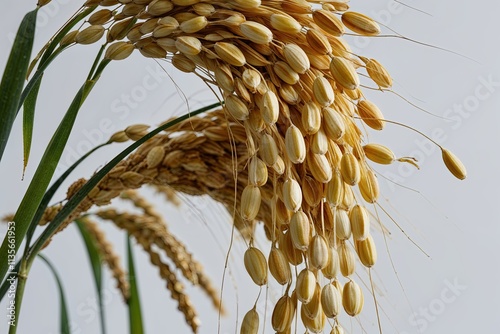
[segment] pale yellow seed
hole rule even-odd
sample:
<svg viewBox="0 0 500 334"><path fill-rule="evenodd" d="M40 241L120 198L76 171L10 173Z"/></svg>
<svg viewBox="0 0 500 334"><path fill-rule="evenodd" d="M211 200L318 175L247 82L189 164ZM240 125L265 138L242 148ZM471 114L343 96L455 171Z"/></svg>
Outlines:
<svg viewBox="0 0 500 334"><path fill-rule="evenodd" d="M363 150L367 158L372 161L381 164L391 164L396 158L393 152L389 148L385 146L380 144L371 143L363 146Z"/></svg>
<svg viewBox="0 0 500 334"><path fill-rule="evenodd" d="M370 170L365 170L362 174L359 184L360 192L365 201L372 203L376 202L379 196L379 188L378 181L374 173Z"/></svg>
<svg viewBox="0 0 500 334"><path fill-rule="evenodd" d="M309 45L313 50L321 55L328 55L332 54L333 50L329 40L325 35L325 34L317 29L309 29L306 34L306 39Z"/></svg>
<svg viewBox="0 0 500 334"><path fill-rule="evenodd" d="M290 283L292 279L291 269L285 254L283 251L273 246L268 259L269 269L272 275L278 283L282 285Z"/></svg>
<svg viewBox="0 0 500 334"><path fill-rule="evenodd" d="M275 124L278 119L280 106L278 98L274 92L269 89L262 97L261 105L261 109L262 117L265 123L269 125Z"/></svg>
<svg viewBox="0 0 500 334"><path fill-rule="evenodd" d="M234 91L235 83L231 70L230 66L226 64L221 64L221 65L215 68L214 73L215 78L219 87L229 93Z"/></svg>
<svg viewBox="0 0 500 334"><path fill-rule="evenodd" d="M267 284L267 262L265 257L263 253L258 249L254 247L249 247L244 255L244 264L247 271L254 282L256 284L260 286Z"/></svg>
<svg viewBox="0 0 500 334"><path fill-rule="evenodd" d="M303 197L307 204L312 207L315 207L320 204L320 203L323 198L323 185L313 178L307 175L303 178L301 186L302 188Z"/></svg>
<svg viewBox="0 0 500 334"><path fill-rule="evenodd" d="M353 281L350 281L344 285L342 296L342 302L344 309L347 314L351 316L355 316L361 313L364 303L364 298L363 293L361 289L358 284Z"/></svg>
<svg viewBox="0 0 500 334"><path fill-rule="evenodd" d="M186 33L195 33L203 29L207 26L208 22L207 18L204 16L200 16L193 18L183 22L180 25L180 30Z"/></svg>
<svg viewBox="0 0 500 334"><path fill-rule="evenodd" d="M262 160L255 156L251 158L248 168L249 183L256 186L262 186L266 184L268 179L268 170L266 164Z"/></svg>
<svg viewBox="0 0 500 334"><path fill-rule="evenodd" d="M348 277L354 274L355 270L355 254L352 248L346 241L342 241L338 247L340 271L344 277ZM345 294L345 289L344 292Z"/></svg>
<svg viewBox="0 0 500 334"><path fill-rule="evenodd" d="M344 26L341 20L333 13L329 11L321 9L314 11L312 16L315 23L322 29L328 33L334 36L339 36L343 35L345 31Z"/></svg>
<svg viewBox="0 0 500 334"><path fill-rule="evenodd" d="M270 29L263 25L257 22L251 21L246 21L241 23L239 27L241 31L242 35L251 41L258 44L267 44L271 42L273 38L273 35Z"/></svg>
<svg viewBox="0 0 500 334"><path fill-rule="evenodd" d="M352 62L342 57L333 57L330 64L330 72L336 82L346 89L351 90L358 88L359 84L359 77L354 67Z"/></svg>
<svg viewBox="0 0 500 334"><path fill-rule="evenodd" d="M281 240L279 245L285 254L290 264L296 266L302 263L303 262L303 258L302 253L301 251L295 248L292 240L290 230L286 231Z"/></svg>
<svg viewBox="0 0 500 334"><path fill-rule="evenodd" d="M313 272L305 268L298 274L296 285L296 289L297 299L301 302L305 304L309 303L313 298L316 287L316 282L317 284L316 278Z"/></svg>
<svg viewBox="0 0 500 334"><path fill-rule="evenodd" d="M135 16L145 9L145 6L134 3L129 3L122 7L122 10L120 14L121 14L128 17L129 16Z"/></svg>
<svg viewBox="0 0 500 334"><path fill-rule="evenodd" d="M159 23L159 18L152 18L137 26L137 25L131 30L136 29L138 28L141 35L141 36L152 32L158 27Z"/></svg>
<svg viewBox="0 0 500 334"><path fill-rule="evenodd" d="M321 270L326 279L331 279L329 280L336 278L340 270L340 263L339 256L337 251L334 247L330 246L328 252L329 256L327 265Z"/></svg>
<svg viewBox="0 0 500 334"><path fill-rule="evenodd" d="M333 141L337 141L341 139L344 135L346 131L346 127L345 123L341 114L334 109L329 107L323 108L323 128L327 137Z"/></svg>
<svg viewBox="0 0 500 334"><path fill-rule="evenodd" d="M278 154L276 161L272 166L273 170L279 175L283 175L285 171L285 164L283 159Z"/></svg>
<svg viewBox="0 0 500 334"><path fill-rule="evenodd" d="M215 7L211 4L207 3L195 3L197 4L193 4L192 7L195 13L199 15L208 16L209 16L213 15L216 11Z"/></svg>
<svg viewBox="0 0 500 334"><path fill-rule="evenodd" d="M217 42L214 46L214 50L221 59L231 65L236 66L242 66L246 64L245 57L239 48L235 45L230 43L224 42Z"/></svg>
<svg viewBox="0 0 500 334"><path fill-rule="evenodd" d="M288 43L283 48L283 53L287 62L294 71L300 74L303 74L310 69L310 63L309 59L303 49L299 45Z"/></svg>
<svg viewBox="0 0 500 334"><path fill-rule="evenodd" d="M128 127L124 130L127 136L132 140L136 141L140 139L149 132L146 131L149 129L149 125L140 124L136 124Z"/></svg>
<svg viewBox="0 0 500 334"><path fill-rule="evenodd" d="M105 30L103 26L101 25L93 25L79 32L78 33L75 38L75 42L79 44L91 44L96 42L100 40L104 34Z"/></svg>
<svg viewBox="0 0 500 334"><path fill-rule="evenodd" d="M467 174L466 169L462 162L461 162L457 156L450 151L444 148L440 148L442 149L442 158L446 166L451 173L457 178L461 180L465 179Z"/></svg>
<svg viewBox="0 0 500 334"><path fill-rule="evenodd" d="M259 152L261 156L261 159L269 166L274 167L273 165L277 163L279 155L278 154L278 150L277 145L274 139L271 135L267 134L264 134L261 138L260 147Z"/></svg>
<svg viewBox="0 0 500 334"><path fill-rule="evenodd" d="M305 160L306 154L306 146L304 138L301 132L296 126L292 124L287 130L285 136L285 144L286 150L288 157L292 163L296 164L301 163Z"/></svg>
<svg viewBox="0 0 500 334"><path fill-rule="evenodd" d="M361 240L365 239L369 236L370 230L370 224L369 215L365 207L362 206L358 204L351 209L349 213L349 217L351 224L351 228L354 240Z"/></svg>
<svg viewBox="0 0 500 334"><path fill-rule="evenodd" d="M329 248L327 244L326 240L323 236L319 235L315 235L312 239L310 244L308 248L309 256L309 263L311 267L315 269L320 270L326 267L328 263L329 257Z"/></svg>
<svg viewBox="0 0 500 334"><path fill-rule="evenodd" d="M299 22L292 17L288 15L284 14L272 14L270 18L270 22L272 27L277 30L283 32L292 34L296 34L300 32L302 28L302 27Z"/></svg>
<svg viewBox="0 0 500 334"><path fill-rule="evenodd" d="M175 53L177 53L178 49L177 47L176 40L175 39L166 37L167 38L162 38L156 39L156 43L163 49L168 52ZM185 53L182 53L188 57L189 55Z"/></svg>
<svg viewBox="0 0 500 334"><path fill-rule="evenodd" d="M304 312L306 317L312 320L314 320L322 310L321 303L321 286L317 283L316 283L314 292L311 301L301 306Z"/></svg>
<svg viewBox="0 0 500 334"><path fill-rule="evenodd" d="M152 42L150 43L140 47L139 50L142 55L149 58L157 58L161 59L166 57L167 51L167 50L157 43Z"/></svg>
<svg viewBox="0 0 500 334"><path fill-rule="evenodd" d="M342 177L345 183L352 186L356 185L360 180L361 176L360 167L358 162L355 156L350 152L345 152L342 157L340 165L340 169Z"/></svg>
<svg viewBox="0 0 500 334"><path fill-rule="evenodd" d="M105 56L106 59L117 60L121 60L125 59L131 55L134 49L134 45L127 42L117 42L112 44L106 49Z"/></svg>
<svg viewBox="0 0 500 334"><path fill-rule="evenodd" d="M79 31L77 30L73 31L72 31L67 34L61 39L60 44L61 47L65 47L73 43L75 43L76 37L78 35Z"/></svg>
<svg viewBox="0 0 500 334"><path fill-rule="evenodd" d="M202 49L202 45L200 41L200 40L195 37L187 36L181 36L176 38L175 42L175 46L179 52L181 52L186 55L188 56L192 56L196 55L200 53Z"/></svg>
<svg viewBox="0 0 500 334"><path fill-rule="evenodd" d="M297 83L300 79L300 78L299 74L292 69L286 62L280 61L278 61L274 64L273 69L277 76L286 83L290 85L293 85Z"/></svg>
<svg viewBox="0 0 500 334"><path fill-rule="evenodd" d="M366 125L373 129L378 130L382 130L385 124L383 115L379 108L372 102L367 100L363 100L358 102L357 109L359 115L362 119Z"/></svg>
<svg viewBox="0 0 500 334"><path fill-rule="evenodd" d="M242 121L247 119L249 115L249 111L247 105L240 98L235 95L230 95L225 98L225 108L231 116L238 120L242 120Z"/></svg>
<svg viewBox="0 0 500 334"><path fill-rule="evenodd" d="M281 333L287 330L291 326L295 311L295 307L291 297L284 295L277 301L272 314L271 321L272 326L274 330Z"/></svg>
<svg viewBox="0 0 500 334"><path fill-rule="evenodd" d="M88 22L92 25L100 25L104 24L110 20L112 18L113 14L110 10L106 9L102 9L94 13L89 17Z"/></svg>
<svg viewBox="0 0 500 334"><path fill-rule="evenodd" d="M306 133L310 135L315 134L320 129L321 123L321 110L318 104L314 102L310 101L311 102L306 102L302 108L301 118L302 122L302 126Z"/></svg>
<svg viewBox="0 0 500 334"><path fill-rule="evenodd" d="M344 190L343 182L342 177L338 171L337 171L333 173L333 175L332 180L327 184L326 191L326 198L331 205L335 207L341 204L343 196Z"/></svg>
<svg viewBox="0 0 500 334"><path fill-rule="evenodd" d="M255 219L259 211L261 203L261 195L260 188L252 185L247 185L244 189L241 196L241 210L240 208L242 219L250 221Z"/></svg>
<svg viewBox="0 0 500 334"><path fill-rule="evenodd" d="M301 312L301 319L306 328L313 333L319 333L323 332L323 330L326 324L326 317L321 309L321 311L320 311L314 319L310 319L307 315L305 310L304 305L302 305Z"/></svg>
<svg viewBox="0 0 500 334"><path fill-rule="evenodd" d="M193 61L183 54L179 53L178 53L173 56L171 61L173 66L175 67L181 71L187 73L191 73L195 71L196 69L196 65Z"/></svg>
<svg viewBox="0 0 500 334"><path fill-rule="evenodd" d="M329 81L323 76L319 76L314 79L313 85L313 95L317 103L323 107L327 107L331 105L334 101L335 95L332 87Z"/></svg>
<svg viewBox="0 0 500 334"><path fill-rule="evenodd" d="M294 87L294 86L286 84L284 84L280 87L279 92L279 94L284 102L286 102L289 106L295 105L300 101L300 97L299 94Z"/></svg>
<svg viewBox="0 0 500 334"><path fill-rule="evenodd" d="M244 84L252 93L256 93L257 89L261 82L261 74L257 71L253 69L245 69L242 74L242 79Z"/></svg>
<svg viewBox="0 0 500 334"><path fill-rule="evenodd" d="M356 251L361 262L365 267L370 268L375 265L377 258L377 253L375 243L371 235L368 235L366 239L360 240L355 240L355 245Z"/></svg>
<svg viewBox="0 0 500 334"><path fill-rule="evenodd" d="M149 151L146 158L146 161L148 168L155 168L161 164L164 158L165 154L165 150L163 146L156 146Z"/></svg>
<svg viewBox="0 0 500 334"><path fill-rule="evenodd" d="M346 12L342 14L342 21L347 28L358 34L366 36L372 36L380 34L380 27L374 20L367 16L363 14L355 12Z"/></svg>
<svg viewBox="0 0 500 334"><path fill-rule="evenodd" d="M307 160L308 166L311 173L316 180L322 183L328 183L331 179L333 174L332 167L326 156L323 154L318 154L312 153L308 155Z"/></svg>
<svg viewBox="0 0 500 334"><path fill-rule="evenodd" d="M341 240L346 240L350 238L352 234L351 225L349 218L349 216L347 210L341 209L337 209L334 213L335 219L334 221L336 237L337 238Z"/></svg>
<svg viewBox="0 0 500 334"><path fill-rule="evenodd" d="M115 142L119 143L128 141L130 139L125 132L126 131L118 131L112 135L108 141L109 142Z"/></svg>
<svg viewBox="0 0 500 334"><path fill-rule="evenodd" d="M323 155L327 153L328 152L329 140L322 128L321 129L311 136L310 150L315 154Z"/></svg>
<svg viewBox="0 0 500 334"><path fill-rule="evenodd" d="M288 178L283 184L283 201L288 210L296 212L301 208L302 202L302 193L301 188L299 183L294 179Z"/></svg>
<svg viewBox="0 0 500 334"><path fill-rule="evenodd" d="M321 295L321 303L323 311L328 318L334 318L340 313L340 309L342 304L342 297L338 289L332 284L328 283L322 288Z"/></svg>
<svg viewBox="0 0 500 334"><path fill-rule="evenodd" d="M293 244L294 248L302 251L306 251L310 243L310 238L311 228L309 219L305 213L301 211L297 211L299 212L294 213L290 221L290 227L289 225L291 239Z"/></svg>
<svg viewBox="0 0 500 334"><path fill-rule="evenodd" d="M381 88L388 88L392 87L393 81L389 73L377 60L373 59L368 59L365 64L368 74L373 81Z"/></svg>
<svg viewBox="0 0 500 334"><path fill-rule="evenodd" d="M164 15L170 11L174 8L174 4L169 1L165 0L154 0L148 5L147 12L153 16L160 16Z"/></svg>
<svg viewBox="0 0 500 334"><path fill-rule="evenodd" d="M246 313L242 321L241 329L240 330L240 334L257 334L259 329L259 317L258 313L254 307L253 309L252 309Z"/></svg>

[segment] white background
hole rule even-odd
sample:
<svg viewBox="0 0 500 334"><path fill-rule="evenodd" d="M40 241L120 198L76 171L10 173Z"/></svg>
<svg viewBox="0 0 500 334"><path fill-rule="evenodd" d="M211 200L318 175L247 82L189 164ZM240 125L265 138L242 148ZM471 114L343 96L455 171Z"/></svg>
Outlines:
<svg viewBox="0 0 500 334"><path fill-rule="evenodd" d="M459 182L448 173L441 160L439 150L430 146L418 135L404 128L388 125L383 132L371 135L370 140L388 145L400 156L417 156L422 170L416 171L403 165L376 168L378 172L402 185L397 186L380 178L383 194L382 204L411 238L432 257L427 257L384 215L382 220L392 234L387 244L394 263L393 269L380 232L374 232L379 251L379 261L374 269L384 333L496 333L500 327L499 220L498 209L500 121L500 48L498 15L500 3L492 0L470 2L411 0L405 2L430 14L421 13L388 0L365 1L351 0L352 9L368 14L407 37L453 51L463 56L395 38L349 39L354 51L362 55L376 58L386 66L395 80L395 90L406 98L438 116L432 116L416 109L391 93L368 94L381 108L387 118L408 124L437 139L461 158L468 168L468 179ZM176 73L168 63L163 63L167 73L159 73L156 89L144 90L144 80L150 80L158 65L153 61L144 59L137 53L125 61L111 64L83 107L61 162L66 166L89 147L89 141L102 142L113 132L135 123L157 124L167 118L187 112L184 96L189 97L191 110L215 99L200 81L192 76ZM17 121L0 167L0 214L12 213L19 203L46 145L72 98L86 76L98 46L78 46L64 53L47 72L42 88L37 113L32 154L25 181L21 181L22 161L21 122ZM179 210L151 196L166 215L170 227L205 266L216 285L220 288L225 254L230 236L229 217L220 207L206 199L187 199ZM99 333L97 314L92 308L95 292L82 242L74 226L55 238L45 253L56 265L65 285L74 333ZM142 251L136 247L136 258L147 333L189 333L188 328L157 274ZM33 266L27 286L18 333L58 333L59 304L54 280L44 264L38 262ZM242 264L244 244L238 239L231 253L229 268L233 276L226 275L224 301L229 312L221 321L221 333L236 333L236 322L254 303L259 290L249 280ZM78 1L54 0L39 14L35 53L76 9ZM30 2L4 2L0 23L0 68L5 66L12 39L24 14L34 6ZM109 333L127 333L127 311L106 271L107 321ZM202 320L201 333L217 333L217 314L198 289L187 287ZM365 309L358 321L343 320L344 327L354 333L362 333L360 323L367 333L378 333L372 300L367 293ZM124 146L103 150L88 160L69 178L88 177ZM124 234L106 222L103 226L121 254L124 249ZM269 292L269 300L275 301L281 291L273 285ZM137 97L124 110L123 93ZM0 333L7 332L6 317L0 318ZM103 119L110 121L112 129L100 126ZM260 297L259 310L264 311L264 298ZM406 298L396 276L395 270L406 293ZM0 304L2 311L7 307L5 301ZM261 242L262 247L268 250L267 243ZM65 198L62 191L56 199Z"/></svg>

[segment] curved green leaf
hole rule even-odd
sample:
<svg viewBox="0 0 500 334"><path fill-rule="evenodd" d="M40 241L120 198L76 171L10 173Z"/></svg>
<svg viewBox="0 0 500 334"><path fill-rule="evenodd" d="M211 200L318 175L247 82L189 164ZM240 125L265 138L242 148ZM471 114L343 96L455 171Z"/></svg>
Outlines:
<svg viewBox="0 0 500 334"><path fill-rule="evenodd" d="M95 151L102 147L111 144L108 142L99 145L95 147L80 158L63 173L50 187L45 193L31 222L28 231L26 235L26 250L28 250L33 235L37 226L54 195L61 185L67 178L76 167ZM4 296L0 295L0 300Z"/></svg>
<svg viewBox="0 0 500 334"><path fill-rule="evenodd" d="M1 161L17 112L22 91L26 77L33 45L35 30L36 20L38 8L27 14L23 19L18 30L0 85L0 124L3 124L0 128L0 161Z"/></svg>
<svg viewBox="0 0 500 334"><path fill-rule="evenodd" d="M16 223L15 248L17 252L26 234L30 224L34 216L53 175L71 132L78 113L83 103L95 84L105 66L110 62L105 60L99 68L95 75L93 80L86 81L77 93L63 119L59 125L47 147L30 184L17 211L13 220ZM0 248L0 259L7 259L8 243L7 237L4 240ZM0 279L4 278L8 268L7 261L0 261Z"/></svg>
<svg viewBox="0 0 500 334"><path fill-rule="evenodd" d="M88 231L88 230L83 222L77 219L75 222L79 230L85 244L89 258L93 273L95 285L97 291L99 312L101 328L101 333L104 334L106 333L105 320L105 313L102 295L102 259L93 237Z"/></svg>
<svg viewBox="0 0 500 334"><path fill-rule="evenodd" d="M54 266L46 257L41 254L37 254L47 265L53 274L55 279L58 286L59 295L60 303L60 330L61 334L71 334L70 328L70 324L69 315L67 309L67 304L65 294L61 280Z"/></svg>
<svg viewBox="0 0 500 334"><path fill-rule="evenodd" d="M36 106L36 102L41 82L42 81L37 81L37 82L33 89L29 94L24 102L23 115L23 151L24 155L23 168L23 175L28 164L31 148L32 138L34 123L35 110Z"/></svg>
<svg viewBox="0 0 500 334"><path fill-rule="evenodd" d="M129 318L130 334L144 334L141 306L139 293L137 285L137 279L133 254L131 243L130 235L127 235L127 247L128 269L129 276L130 294L129 301L128 299Z"/></svg>

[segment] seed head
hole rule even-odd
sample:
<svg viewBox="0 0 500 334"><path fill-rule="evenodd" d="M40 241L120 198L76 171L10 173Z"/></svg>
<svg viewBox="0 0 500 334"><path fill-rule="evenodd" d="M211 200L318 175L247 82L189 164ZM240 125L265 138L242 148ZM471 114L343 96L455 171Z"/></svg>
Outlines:
<svg viewBox="0 0 500 334"><path fill-rule="evenodd" d="M465 179L467 174L466 169L462 162L460 161L456 155L455 155L450 151L444 148L442 148L442 158L446 166L451 173L457 178L461 180Z"/></svg>
<svg viewBox="0 0 500 334"><path fill-rule="evenodd" d="M249 247L244 255L244 264L247 271L254 282L256 284L260 286L267 284L267 262L265 257L263 253L258 249L254 247Z"/></svg>

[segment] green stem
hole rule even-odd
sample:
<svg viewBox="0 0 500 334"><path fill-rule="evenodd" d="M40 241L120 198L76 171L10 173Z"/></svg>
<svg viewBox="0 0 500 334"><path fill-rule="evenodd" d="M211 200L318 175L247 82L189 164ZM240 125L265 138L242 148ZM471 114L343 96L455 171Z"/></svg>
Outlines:
<svg viewBox="0 0 500 334"><path fill-rule="evenodd" d="M9 334L16 334L19 323L19 317L21 309L23 297L28 276L30 263L28 263L24 260L22 260L20 270L17 276L17 285L15 294L14 305L14 320L13 318L14 324L9 325Z"/></svg>

